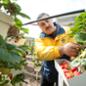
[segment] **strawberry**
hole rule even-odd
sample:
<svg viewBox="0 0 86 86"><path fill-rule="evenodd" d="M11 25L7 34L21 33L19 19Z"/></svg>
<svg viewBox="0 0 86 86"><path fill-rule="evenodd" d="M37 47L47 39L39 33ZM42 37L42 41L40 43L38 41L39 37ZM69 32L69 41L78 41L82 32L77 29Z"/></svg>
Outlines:
<svg viewBox="0 0 86 86"><path fill-rule="evenodd" d="M81 75L80 74L80 72L76 71L74 71L74 75L77 76Z"/></svg>
<svg viewBox="0 0 86 86"><path fill-rule="evenodd" d="M71 69L73 71L71 72L78 71L78 67L75 67Z"/></svg>

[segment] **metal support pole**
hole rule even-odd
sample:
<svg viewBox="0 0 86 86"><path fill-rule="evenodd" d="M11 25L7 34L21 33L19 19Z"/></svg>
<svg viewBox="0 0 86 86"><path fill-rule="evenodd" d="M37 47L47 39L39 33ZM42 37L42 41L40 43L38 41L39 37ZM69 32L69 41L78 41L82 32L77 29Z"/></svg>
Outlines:
<svg viewBox="0 0 86 86"><path fill-rule="evenodd" d="M28 22L29 23L25 23L22 25L27 25L31 24L44 20L55 18L68 15L79 13L84 12L86 11L83 9L81 10L79 10L66 13L56 15L52 16L50 16L46 18L41 19Z"/></svg>

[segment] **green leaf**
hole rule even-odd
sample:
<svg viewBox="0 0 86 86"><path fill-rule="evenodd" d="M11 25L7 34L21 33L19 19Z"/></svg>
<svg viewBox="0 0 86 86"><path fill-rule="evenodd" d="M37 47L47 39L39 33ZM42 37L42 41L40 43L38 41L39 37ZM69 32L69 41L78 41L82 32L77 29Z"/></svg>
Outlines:
<svg viewBox="0 0 86 86"><path fill-rule="evenodd" d="M22 26L22 21L20 19L16 18L15 19L15 23L17 27L21 28Z"/></svg>
<svg viewBox="0 0 86 86"><path fill-rule="evenodd" d="M31 18L27 15L21 12L18 14L21 15L21 16L26 18L29 19Z"/></svg>
<svg viewBox="0 0 86 86"><path fill-rule="evenodd" d="M25 62L27 61L22 59L20 62L21 63L13 64L9 67L14 68L17 70L17 69L22 70L20 69L28 63Z"/></svg>
<svg viewBox="0 0 86 86"><path fill-rule="evenodd" d="M25 51L22 49L18 48L18 49L12 51L14 52L21 56L22 58L23 54L25 54Z"/></svg>
<svg viewBox="0 0 86 86"><path fill-rule="evenodd" d="M69 33L75 35L80 32L85 31L86 33L86 12L81 13L79 16L76 17L74 23L74 27L71 29L69 30L73 33Z"/></svg>
<svg viewBox="0 0 86 86"><path fill-rule="evenodd" d="M31 50L31 46L25 45L20 46L18 47L25 51L27 51Z"/></svg>
<svg viewBox="0 0 86 86"><path fill-rule="evenodd" d="M5 45L5 41L1 35L0 36L0 48L4 43Z"/></svg>
<svg viewBox="0 0 86 86"><path fill-rule="evenodd" d="M8 50L12 50L18 48L14 45L6 43L6 46Z"/></svg>
<svg viewBox="0 0 86 86"><path fill-rule="evenodd" d="M21 60L21 56L13 52L11 52L9 58L9 60L7 60L13 64L19 63Z"/></svg>
<svg viewBox="0 0 86 86"><path fill-rule="evenodd" d="M28 33L29 31L29 29L27 28L21 28L21 29L24 33Z"/></svg>
<svg viewBox="0 0 86 86"><path fill-rule="evenodd" d="M79 29L85 29L86 25L85 22L86 24L86 12L81 13L79 16L78 15L75 19L75 26Z"/></svg>
<svg viewBox="0 0 86 86"><path fill-rule="evenodd" d="M17 74L16 77L15 75L11 82L13 86L14 85L15 86L16 83L23 82L24 80L24 74L23 73L19 73L21 74Z"/></svg>
<svg viewBox="0 0 86 86"><path fill-rule="evenodd" d="M6 50L7 49L1 48L0 49L0 60L4 61L7 60L8 54Z"/></svg>
<svg viewBox="0 0 86 86"><path fill-rule="evenodd" d="M15 7L14 12L17 14L19 14L21 10L21 8L17 3L13 2L14 3L10 3Z"/></svg>
<svg viewBox="0 0 86 86"><path fill-rule="evenodd" d="M2 0L4 4L8 4L10 1L11 0Z"/></svg>
<svg viewBox="0 0 86 86"><path fill-rule="evenodd" d="M80 32L78 33L74 36L74 37L78 43L82 44L86 44L86 32Z"/></svg>
<svg viewBox="0 0 86 86"><path fill-rule="evenodd" d="M4 86L9 82L8 77L7 75L3 75L3 73L0 77L0 86Z"/></svg>
<svg viewBox="0 0 86 86"><path fill-rule="evenodd" d="M20 56L14 52L9 52L5 49L4 48L0 48L0 60L5 62L15 64L20 62L21 60L21 56Z"/></svg>

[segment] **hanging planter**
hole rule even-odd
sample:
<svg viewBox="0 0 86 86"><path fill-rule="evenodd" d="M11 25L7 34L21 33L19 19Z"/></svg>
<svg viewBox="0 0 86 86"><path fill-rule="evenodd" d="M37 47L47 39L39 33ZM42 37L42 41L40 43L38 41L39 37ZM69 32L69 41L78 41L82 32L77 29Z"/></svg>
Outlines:
<svg viewBox="0 0 86 86"><path fill-rule="evenodd" d="M12 24L13 26L13 21L12 17L7 15L1 11L0 12L0 35L2 35L4 39L6 37L9 29Z"/></svg>

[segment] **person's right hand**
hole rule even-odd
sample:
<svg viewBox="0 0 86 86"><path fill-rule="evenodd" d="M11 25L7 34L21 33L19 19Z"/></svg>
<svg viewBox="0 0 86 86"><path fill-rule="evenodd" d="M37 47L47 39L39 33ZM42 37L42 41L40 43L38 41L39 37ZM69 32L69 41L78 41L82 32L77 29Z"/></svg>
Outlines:
<svg viewBox="0 0 86 86"><path fill-rule="evenodd" d="M70 57L76 57L78 54L80 50L80 45L76 43L68 43L63 46L63 51L62 49L63 53L64 54Z"/></svg>

